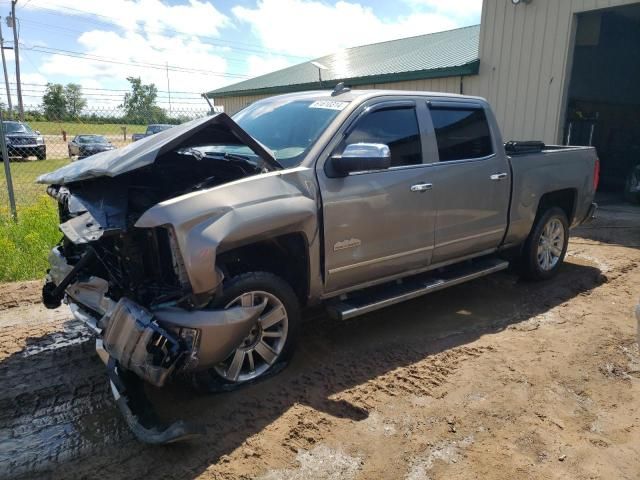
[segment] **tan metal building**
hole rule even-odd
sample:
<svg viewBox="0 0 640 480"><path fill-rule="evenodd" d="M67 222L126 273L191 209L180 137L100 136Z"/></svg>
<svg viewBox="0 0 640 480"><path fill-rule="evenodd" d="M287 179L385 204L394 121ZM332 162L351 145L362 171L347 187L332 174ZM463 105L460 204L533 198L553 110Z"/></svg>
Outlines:
<svg viewBox="0 0 640 480"><path fill-rule="evenodd" d="M593 144L597 147L603 163L604 179L619 185L635 160L630 153L619 153L640 137L640 0L483 0L481 26L349 49L316 60L328 67L319 72L324 78L323 87L328 88L341 81L355 88L380 88L461 93L486 97L493 106L505 139L539 139L549 143ZM231 114L258 99L284 92L318 88L318 69L309 62L210 92L206 95ZM351 70L344 68L344 57L357 60ZM405 58L405 62L390 62L391 58ZM405 57L412 48L418 53L414 56ZM375 67L368 76L366 63ZM450 57L432 59L443 52ZM640 143L636 151L640 157Z"/></svg>

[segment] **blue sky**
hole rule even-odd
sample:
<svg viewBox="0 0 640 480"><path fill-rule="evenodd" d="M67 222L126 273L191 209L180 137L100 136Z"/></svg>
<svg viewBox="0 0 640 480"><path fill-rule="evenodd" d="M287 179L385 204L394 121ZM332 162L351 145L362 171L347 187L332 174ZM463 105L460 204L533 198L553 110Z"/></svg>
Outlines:
<svg viewBox="0 0 640 480"><path fill-rule="evenodd" d="M202 104L196 94L348 47L480 23L481 0L397 0L393 1L263 0L18 0L16 16L19 20L21 68L25 104L39 105L43 83L52 82L81 84L91 105L109 108L121 102L122 90L127 88L126 76L141 76L144 82L156 84L160 91L160 102L166 108L170 89L174 105L192 109ZM13 33L3 20L10 12L10 1L0 0L0 12L6 46L13 44ZM12 51L7 51L11 81L15 83Z"/></svg>

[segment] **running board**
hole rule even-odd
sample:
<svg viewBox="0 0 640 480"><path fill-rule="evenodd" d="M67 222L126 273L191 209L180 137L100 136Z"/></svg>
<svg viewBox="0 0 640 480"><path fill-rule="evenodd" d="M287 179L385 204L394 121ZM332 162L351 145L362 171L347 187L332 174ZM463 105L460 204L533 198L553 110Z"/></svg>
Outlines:
<svg viewBox="0 0 640 480"><path fill-rule="evenodd" d="M457 285L508 268L509 262L495 258L485 258L451 266L444 270L422 274L358 291L328 303L327 310L332 317L341 320L346 320L408 300L452 286Z"/></svg>

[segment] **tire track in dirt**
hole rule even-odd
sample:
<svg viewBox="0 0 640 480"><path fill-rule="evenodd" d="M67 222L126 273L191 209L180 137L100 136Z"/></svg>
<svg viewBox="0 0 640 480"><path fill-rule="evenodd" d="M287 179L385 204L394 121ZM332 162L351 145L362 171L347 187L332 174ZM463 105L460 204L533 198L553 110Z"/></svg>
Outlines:
<svg viewBox="0 0 640 480"><path fill-rule="evenodd" d="M84 325L75 320L56 325L60 330L46 333L53 325L39 325L6 335L6 331L13 328L0 329L0 350L4 357L0 365L2 384L0 391L0 478L44 471L54 464L60 464L95 450L99 446L111 443L114 437L122 436L124 430L120 420L116 415L103 366L96 357L90 332Z"/></svg>
<svg viewBox="0 0 640 480"><path fill-rule="evenodd" d="M602 246L593 240L575 239L568 261L592 265L595 260L607 265L606 273L593 268L567 268L567 276L553 283L553 288L516 282L510 274L499 275L433 298L436 304L454 300L459 293L479 289L475 296L512 294L518 308L487 311L477 322L419 330L408 321L399 332L394 318L427 305L427 301L389 309L378 318L371 317L349 325L337 324L323 317L303 330L301 350L291 366L273 379L225 395L196 395L188 386L179 384L157 394L160 413L195 419L207 427L209 433L197 443L163 448L140 445L127 431L113 403L104 370L95 353L88 330L76 321L66 321L69 315L46 317L41 308L18 309L25 319L0 320L0 477L44 475L49 478L92 477L112 478L154 476L165 478L192 478L200 475L216 478L252 477L273 465L291 462L292 452L314 451L347 422L359 422L390 404L408 397L440 399L446 397L451 378L469 361L474 362L493 354L493 347L464 345L486 333L524 326L529 317L548 317L549 322L576 318L576 313L588 314L590 306L579 298L593 295L596 302L607 296L597 286L625 291L633 288L625 283L625 275L638 267L639 258L623 246ZM614 380L636 373L624 363L627 352L621 353L601 368L601 375ZM373 341L358 337L359 329L376 330ZM571 313L565 316L561 310L571 302ZM419 314L429 319L431 309ZM340 337L349 336L349 347ZM419 337L434 332L432 338Z"/></svg>

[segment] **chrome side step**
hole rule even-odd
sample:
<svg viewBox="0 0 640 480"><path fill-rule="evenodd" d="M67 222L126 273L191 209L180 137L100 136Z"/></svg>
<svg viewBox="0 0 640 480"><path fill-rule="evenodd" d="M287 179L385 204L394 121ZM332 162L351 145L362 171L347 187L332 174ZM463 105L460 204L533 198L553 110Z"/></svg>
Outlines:
<svg viewBox="0 0 640 480"><path fill-rule="evenodd" d="M506 269L510 264L506 261L495 258L484 258L449 267L445 271L437 272L429 272L356 292L332 301L327 304L327 310L332 317L341 320L346 320L408 300L493 273Z"/></svg>

